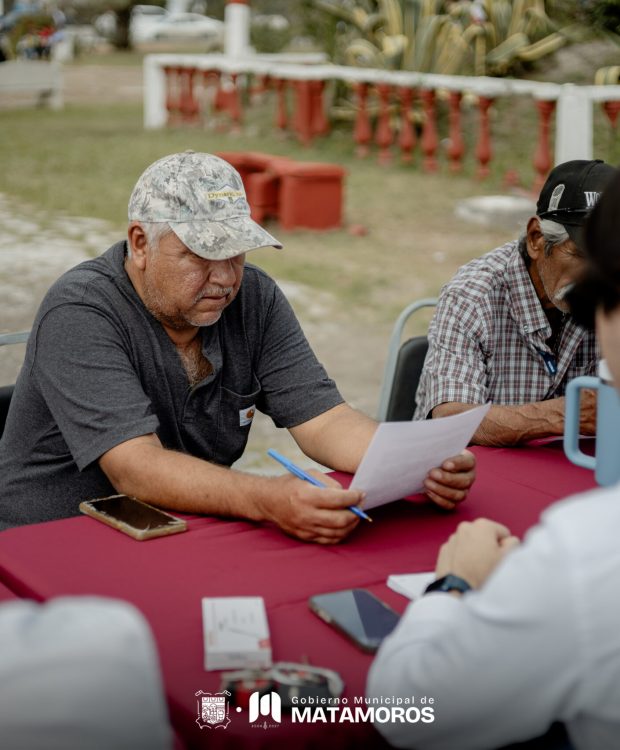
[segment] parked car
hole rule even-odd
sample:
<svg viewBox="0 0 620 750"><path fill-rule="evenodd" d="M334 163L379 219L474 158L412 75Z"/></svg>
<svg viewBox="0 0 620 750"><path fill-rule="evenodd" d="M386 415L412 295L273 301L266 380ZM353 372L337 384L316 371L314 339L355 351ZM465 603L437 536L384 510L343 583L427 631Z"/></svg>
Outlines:
<svg viewBox="0 0 620 750"><path fill-rule="evenodd" d="M129 25L129 32L132 42L137 43L153 37L149 37L149 31L153 23L165 17L168 13L166 9L160 6L152 5L141 5L134 6L131 10ZM95 18L93 25L99 34L106 39L111 40L114 38L117 32L117 23L116 12L109 10Z"/></svg>
<svg viewBox="0 0 620 750"><path fill-rule="evenodd" d="M133 43L139 43L150 39L150 32L153 25L168 15L167 10L161 6L151 5L136 5L131 10L129 34Z"/></svg>
<svg viewBox="0 0 620 750"><path fill-rule="evenodd" d="M195 13L170 13L154 21L145 31L146 36L141 41L184 39L201 39L224 40L224 22Z"/></svg>
<svg viewBox="0 0 620 750"><path fill-rule="evenodd" d="M167 14L166 8L156 5L148 5L140 4L132 7L131 12L131 17L133 18L139 16L161 17Z"/></svg>

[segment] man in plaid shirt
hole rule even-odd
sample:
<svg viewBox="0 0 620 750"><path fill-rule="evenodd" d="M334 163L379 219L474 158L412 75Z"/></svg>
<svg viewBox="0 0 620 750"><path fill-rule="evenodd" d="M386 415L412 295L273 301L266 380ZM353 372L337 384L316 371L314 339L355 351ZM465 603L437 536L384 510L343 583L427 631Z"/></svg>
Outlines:
<svg viewBox="0 0 620 750"><path fill-rule="evenodd" d="M448 416L490 401L494 403L471 441L483 445L511 445L538 438L564 433L564 394L567 382L576 377L595 373L599 354L595 337L572 321L565 296L583 269L584 259L580 244L580 227L616 169L600 161L574 160L554 167L540 193L536 216L529 219L524 235L463 266L443 289L428 332L429 348L416 396L417 407L414 419ZM587 390L582 396L581 431L585 434L595 433L595 395Z"/></svg>

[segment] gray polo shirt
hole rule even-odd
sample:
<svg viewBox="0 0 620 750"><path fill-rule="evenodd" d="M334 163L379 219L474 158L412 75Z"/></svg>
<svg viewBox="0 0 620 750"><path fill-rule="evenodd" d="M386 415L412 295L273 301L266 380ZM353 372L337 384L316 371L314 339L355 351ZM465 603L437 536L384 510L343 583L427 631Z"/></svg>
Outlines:
<svg viewBox="0 0 620 750"><path fill-rule="evenodd" d="M98 258L82 263L62 276L47 293L35 320L0 446L0 528L77 515L79 501L115 492L96 460L114 446L135 437L155 432L165 447L229 466L243 454L251 423L247 415L252 406L270 416L277 426L289 428L301 424L344 401L313 353L287 301L273 280L258 267L247 264L239 293L215 325L201 329L203 353L213 365L213 372L192 389L176 348L159 322L146 310L123 268L126 244L121 241Z"/></svg>

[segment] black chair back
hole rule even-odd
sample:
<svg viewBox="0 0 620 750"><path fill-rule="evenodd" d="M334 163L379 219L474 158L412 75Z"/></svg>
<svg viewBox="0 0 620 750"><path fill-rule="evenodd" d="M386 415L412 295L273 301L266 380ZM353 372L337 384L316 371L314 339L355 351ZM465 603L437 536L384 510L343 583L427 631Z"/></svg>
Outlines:
<svg viewBox="0 0 620 750"><path fill-rule="evenodd" d="M14 385L0 386L0 439L4 431L5 425L10 403L14 389ZM0 334L0 347L16 344L23 344L27 342L30 331L23 331L21 332Z"/></svg>
<svg viewBox="0 0 620 750"><path fill-rule="evenodd" d="M390 393L385 421L407 421L412 419L416 406L415 396L428 348L428 340L426 336L416 336L404 341L399 350Z"/></svg>
<svg viewBox="0 0 620 750"><path fill-rule="evenodd" d="M10 403L14 388L14 385L9 385L0 387L0 439L3 434Z"/></svg>

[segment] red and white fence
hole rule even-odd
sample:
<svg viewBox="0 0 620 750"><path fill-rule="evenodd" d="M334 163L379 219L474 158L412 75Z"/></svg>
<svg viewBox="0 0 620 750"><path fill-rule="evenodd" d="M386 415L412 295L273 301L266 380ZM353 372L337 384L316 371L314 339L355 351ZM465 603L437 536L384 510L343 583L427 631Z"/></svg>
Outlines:
<svg viewBox="0 0 620 750"><path fill-rule="evenodd" d="M599 103L614 128L620 111L620 86L581 86L499 78L451 76L291 62L279 55L236 58L223 55L183 55L159 54L146 56L144 63L144 127L160 128L170 124L206 122L215 108L226 111L233 126L240 126L244 116L242 91L251 84L253 89L270 90L274 93L274 126L280 130L292 129L304 145L328 133L330 126L324 103L324 87L332 81L346 81L355 91L356 111L353 126L353 137L358 155L365 156L373 146L377 148L379 161L387 164L395 147L404 162L410 161L417 149L422 153L422 168L430 173L438 168L439 135L437 123L438 97L447 98L449 130L446 153L451 169L456 172L462 168L465 149L462 121L462 103L465 96L474 100L478 115L475 154L478 176L484 177L489 174L494 150L488 111L499 98L528 97L537 109L538 129L532 155L537 188L553 164L576 158L593 159L593 105ZM410 114L416 98L420 102L424 115L420 134L416 132ZM550 132L555 114L555 155L551 153ZM369 110L370 98L379 105L373 125ZM287 91L292 91L294 105L289 112ZM315 63L316 59L311 56L302 62Z"/></svg>

